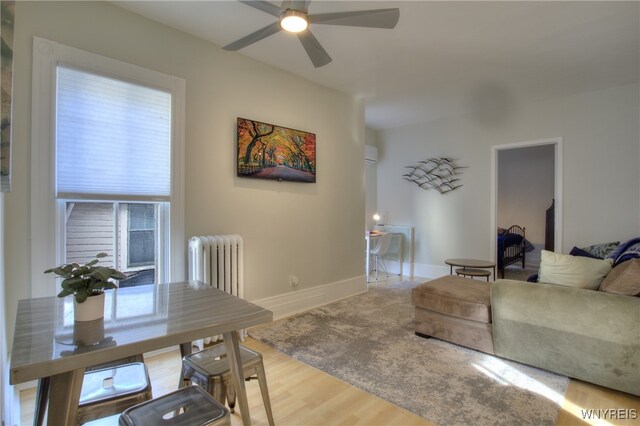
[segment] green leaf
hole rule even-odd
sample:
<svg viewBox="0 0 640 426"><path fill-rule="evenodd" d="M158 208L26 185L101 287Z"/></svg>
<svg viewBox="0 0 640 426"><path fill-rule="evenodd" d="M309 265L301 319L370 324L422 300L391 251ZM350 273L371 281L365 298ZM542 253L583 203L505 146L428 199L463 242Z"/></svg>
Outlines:
<svg viewBox="0 0 640 426"><path fill-rule="evenodd" d="M75 300L79 303L83 303L86 299L88 296L86 289L80 289L75 295Z"/></svg>
<svg viewBox="0 0 640 426"><path fill-rule="evenodd" d="M96 267L94 271L91 275L99 279L100 280L105 281L109 279L112 273L112 269L105 267Z"/></svg>
<svg viewBox="0 0 640 426"><path fill-rule="evenodd" d="M84 285L84 280L80 277L72 277L64 280L61 284L62 287L71 289L72 288L76 288Z"/></svg>
<svg viewBox="0 0 640 426"><path fill-rule="evenodd" d="M49 269L44 272L45 273L50 273L52 272L56 274L57 275L63 275L67 273L68 272L64 270L63 267L57 267L55 268Z"/></svg>
<svg viewBox="0 0 640 426"><path fill-rule="evenodd" d="M87 286L87 290L90 292L100 291L103 287L105 282L103 281L98 280L93 282Z"/></svg>
<svg viewBox="0 0 640 426"><path fill-rule="evenodd" d="M73 292L68 291L70 290L63 289L57 296L58 298L62 298L73 294Z"/></svg>
<svg viewBox="0 0 640 426"><path fill-rule="evenodd" d="M113 270L111 276L109 277L116 279L126 279L127 277L125 274L116 270Z"/></svg>
<svg viewBox="0 0 640 426"><path fill-rule="evenodd" d="M114 283L110 282L105 282L103 286L104 289L117 289L118 287Z"/></svg>
<svg viewBox="0 0 640 426"><path fill-rule="evenodd" d="M103 289L113 289L118 287L111 279L125 279L128 277L123 273L107 266L96 266L100 259L109 255L104 252L96 254L95 258L83 265L73 263L60 266L46 270L45 273L53 273L63 278L62 284L62 291L58 294L62 297L73 294L78 303L83 303L89 295L101 293Z"/></svg>

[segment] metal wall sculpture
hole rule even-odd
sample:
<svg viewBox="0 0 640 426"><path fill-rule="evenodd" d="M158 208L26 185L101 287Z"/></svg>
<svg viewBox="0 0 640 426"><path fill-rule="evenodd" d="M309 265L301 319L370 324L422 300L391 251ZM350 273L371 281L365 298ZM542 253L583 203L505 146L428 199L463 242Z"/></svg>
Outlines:
<svg viewBox="0 0 640 426"><path fill-rule="evenodd" d="M444 157L440 158L430 158L424 161L419 161L416 165L404 167L412 170L408 173L401 175L403 179L414 183L424 190L430 189L434 189L442 194L449 192L461 187L459 176L461 172L459 170L466 167L456 165L453 159Z"/></svg>

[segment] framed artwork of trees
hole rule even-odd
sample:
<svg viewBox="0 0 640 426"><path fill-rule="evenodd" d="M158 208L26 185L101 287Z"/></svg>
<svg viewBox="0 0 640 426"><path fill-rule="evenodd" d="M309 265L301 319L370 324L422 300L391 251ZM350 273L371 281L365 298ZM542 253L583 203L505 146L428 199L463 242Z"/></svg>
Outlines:
<svg viewBox="0 0 640 426"><path fill-rule="evenodd" d="M13 46L15 5L15 1L2 0L0 3L0 33L1 45L0 68L0 87L1 91L0 98L0 103L1 107L0 114L1 129L0 136L0 191L8 193L11 189L11 136L12 132L11 127L12 114L13 62Z"/></svg>
<svg viewBox="0 0 640 426"><path fill-rule="evenodd" d="M242 177L248 177L281 181L290 181L316 183L316 134L288 128L242 118L237 118L237 176Z"/></svg>

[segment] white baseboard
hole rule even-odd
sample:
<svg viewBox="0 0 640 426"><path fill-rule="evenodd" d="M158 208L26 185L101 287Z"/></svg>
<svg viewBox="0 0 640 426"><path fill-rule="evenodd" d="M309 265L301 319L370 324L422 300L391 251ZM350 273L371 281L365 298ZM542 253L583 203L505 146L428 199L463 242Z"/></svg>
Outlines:
<svg viewBox="0 0 640 426"><path fill-rule="evenodd" d="M345 298L366 292L367 289L364 275L337 282L316 286L308 289L298 290L283 294L252 301L253 303L273 312L275 321L276 320L302 312Z"/></svg>
<svg viewBox="0 0 640 426"><path fill-rule="evenodd" d="M432 279L447 275L449 274L449 266L414 263L413 266L413 275L411 275L411 264L405 262L403 265L403 277L410 279L416 277L420 277ZM390 274L394 273L399 274L400 270L398 261L389 260L385 259L385 265L387 267Z"/></svg>
<svg viewBox="0 0 640 426"><path fill-rule="evenodd" d="M449 266L438 265L422 264L414 264L414 274L417 276L433 279L448 275L450 274L450 270Z"/></svg>

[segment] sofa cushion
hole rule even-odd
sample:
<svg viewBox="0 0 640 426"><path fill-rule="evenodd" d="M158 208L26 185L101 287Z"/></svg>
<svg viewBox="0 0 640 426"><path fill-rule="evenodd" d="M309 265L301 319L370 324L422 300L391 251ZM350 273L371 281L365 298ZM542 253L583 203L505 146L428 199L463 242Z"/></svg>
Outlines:
<svg viewBox="0 0 640 426"><path fill-rule="evenodd" d="M638 320L640 313L640 298L555 285L537 284L507 280L498 280L491 285L494 348L496 355L572 377L640 396L640 334L638 330Z"/></svg>
<svg viewBox="0 0 640 426"><path fill-rule="evenodd" d="M424 283L412 290L412 304L418 307L443 314L478 322L485 323L491 323L490 290L490 283L454 276L445 276Z"/></svg>
<svg viewBox="0 0 640 426"><path fill-rule="evenodd" d="M541 254L541 263L539 275L539 282L587 289L596 290L604 279L611 269L611 262L606 260L594 259L583 257L577 257L543 250Z"/></svg>
<svg viewBox="0 0 640 426"><path fill-rule="evenodd" d="M467 320L452 316L438 313L423 308L415 307L415 330L418 335L425 336L429 336L481 351L486 353L493 354L492 324Z"/></svg>
<svg viewBox="0 0 640 426"><path fill-rule="evenodd" d="M607 276L602 282L599 288L600 291L631 296L640 296L640 259L635 259L624 262L613 268Z"/></svg>

